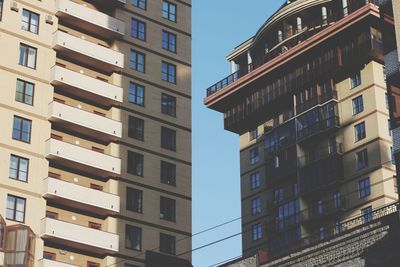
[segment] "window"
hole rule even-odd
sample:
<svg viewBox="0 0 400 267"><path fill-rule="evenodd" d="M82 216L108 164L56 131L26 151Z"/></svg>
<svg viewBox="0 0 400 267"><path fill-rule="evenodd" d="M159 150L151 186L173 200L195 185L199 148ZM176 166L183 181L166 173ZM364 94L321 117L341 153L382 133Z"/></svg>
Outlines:
<svg viewBox="0 0 400 267"><path fill-rule="evenodd" d="M262 237L262 227L261 223L259 223L254 225L253 226L253 241L260 240Z"/></svg>
<svg viewBox="0 0 400 267"><path fill-rule="evenodd" d="M299 188L299 184L298 183L294 183L293 186L293 195L297 197L298 196L300 192Z"/></svg>
<svg viewBox="0 0 400 267"><path fill-rule="evenodd" d="M355 142L359 141L367 137L366 136L365 121L354 126L355 140Z"/></svg>
<svg viewBox="0 0 400 267"><path fill-rule="evenodd" d="M259 162L259 160L260 160L258 147L251 149L250 152L250 161L251 165L253 165Z"/></svg>
<svg viewBox="0 0 400 267"><path fill-rule="evenodd" d="M130 59L130 68L136 71L144 73L145 71L145 54L139 52L132 49L131 48Z"/></svg>
<svg viewBox="0 0 400 267"><path fill-rule="evenodd" d="M140 40L145 41L146 37L146 24L143 22L133 18L131 20L131 36L135 38Z"/></svg>
<svg viewBox="0 0 400 267"><path fill-rule="evenodd" d="M0 0L0 22L2 20L2 16L3 6L3 0Z"/></svg>
<svg viewBox="0 0 400 267"><path fill-rule="evenodd" d="M174 199L170 199L165 197L160 197L160 219L175 222L176 216L176 202Z"/></svg>
<svg viewBox="0 0 400 267"><path fill-rule="evenodd" d="M365 149L356 153L356 166L357 170L363 169L364 168L368 166L368 153L367 149Z"/></svg>
<svg viewBox="0 0 400 267"><path fill-rule="evenodd" d="M341 224L341 223L340 219L337 219L335 223L335 234L337 234L341 233L341 227L342 229Z"/></svg>
<svg viewBox="0 0 400 267"><path fill-rule="evenodd" d="M373 218L372 213L373 209L372 211L372 206L370 206L361 210L362 219L363 223L367 223L371 221L372 221Z"/></svg>
<svg viewBox="0 0 400 267"><path fill-rule="evenodd" d="M128 135L129 137L143 141L144 139L144 120L131 116L129 116L128 127Z"/></svg>
<svg viewBox="0 0 400 267"><path fill-rule="evenodd" d="M170 150L175 151L176 149L176 131L165 127L161 127L161 147Z"/></svg>
<svg viewBox="0 0 400 267"><path fill-rule="evenodd" d="M54 219L57 220L58 218L58 213L49 211L46 211L45 215L47 219L48 218Z"/></svg>
<svg viewBox="0 0 400 267"><path fill-rule="evenodd" d="M253 129L255 130L250 131L250 141L251 141L258 138L258 128Z"/></svg>
<svg viewBox="0 0 400 267"><path fill-rule="evenodd" d="M14 116L13 127L12 137L14 140L18 140L23 142L30 143L31 133L31 127L32 121L16 116Z"/></svg>
<svg viewBox="0 0 400 267"><path fill-rule="evenodd" d="M15 100L18 102L24 103L29 105L33 105L34 88L34 84L18 79L17 81L16 94Z"/></svg>
<svg viewBox="0 0 400 267"><path fill-rule="evenodd" d="M143 192L140 190L135 189L127 187L126 198L126 208L127 210L139 213L142 213L143 211Z"/></svg>
<svg viewBox="0 0 400 267"><path fill-rule="evenodd" d="M256 172L250 175L251 185L251 189L253 190L260 187L260 173L258 172Z"/></svg>
<svg viewBox="0 0 400 267"><path fill-rule="evenodd" d="M128 225L126 225L125 240L125 246L127 249L138 250L136 251L141 251L142 231L142 229L134 226Z"/></svg>
<svg viewBox="0 0 400 267"><path fill-rule="evenodd" d="M160 252L166 253L168 254L175 255L176 251L176 240L175 236L168 235L166 234L160 233Z"/></svg>
<svg viewBox="0 0 400 267"><path fill-rule="evenodd" d="M261 213L261 198L259 197L256 198L251 201L252 210L252 214L255 215L256 215Z"/></svg>
<svg viewBox="0 0 400 267"><path fill-rule="evenodd" d="M162 10L162 17L172 21L176 22L176 20L177 6L176 5L172 3L167 1L163 1Z"/></svg>
<svg viewBox="0 0 400 267"><path fill-rule="evenodd" d="M370 180L369 176L368 178L363 179L359 181L359 190L360 198L363 198L370 195L371 193Z"/></svg>
<svg viewBox="0 0 400 267"><path fill-rule="evenodd" d="M325 238L325 231L324 227L320 227L319 230L319 239L322 240Z"/></svg>
<svg viewBox="0 0 400 267"><path fill-rule="evenodd" d="M362 95L361 95L357 97L352 100L353 110L353 115L355 115L363 111L364 110L363 99Z"/></svg>
<svg viewBox="0 0 400 267"><path fill-rule="evenodd" d="M176 184L176 165L174 164L162 161L161 162L161 168L160 179L161 183L173 186L177 185Z"/></svg>
<svg viewBox="0 0 400 267"><path fill-rule="evenodd" d="M162 80L171 83L176 84L176 66L170 63L164 62L162 62Z"/></svg>
<svg viewBox="0 0 400 267"><path fill-rule="evenodd" d="M25 218L25 211L26 199L18 197L12 195L8 195L7 198L6 219L23 223Z"/></svg>
<svg viewBox="0 0 400 267"><path fill-rule="evenodd" d="M100 223L90 222L89 220L88 225L88 227L93 229L100 230L101 230L102 227Z"/></svg>
<svg viewBox="0 0 400 267"><path fill-rule="evenodd" d="M334 192L333 195L333 205L334 209L338 209L341 208L341 196L340 192Z"/></svg>
<svg viewBox="0 0 400 267"><path fill-rule="evenodd" d="M361 83L361 74L359 70L358 72L352 75L350 79L351 79L351 87L352 89L360 85Z"/></svg>
<svg viewBox="0 0 400 267"><path fill-rule="evenodd" d="M100 264L98 263L88 261L87 263L87 267L100 267Z"/></svg>
<svg viewBox="0 0 400 267"><path fill-rule="evenodd" d="M322 200L318 200L316 204L317 212L318 215L322 215L324 212L324 207L323 202Z"/></svg>
<svg viewBox="0 0 400 267"><path fill-rule="evenodd" d="M28 177L29 161L28 159L20 157L13 155L11 155L10 159L9 178L25 182L27 182Z"/></svg>
<svg viewBox="0 0 400 267"><path fill-rule="evenodd" d="M129 90L129 102L140 106L144 106L144 94L145 90L144 86L131 82L130 81Z"/></svg>
<svg viewBox="0 0 400 267"><path fill-rule="evenodd" d="M8 226L6 234L7 236L4 251L6 251L7 255L4 259L4 266L28 266L30 267L34 265L35 245L37 236L33 232L29 227L24 225L18 224L19 225Z"/></svg>
<svg viewBox="0 0 400 267"><path fill-rule="evenodd" d="M140 8L145 10L146 8L146 0L131 0L132 5Z"/></svg>
<svg viewBox="0 0 400 267"><path fill-rule="evenodd" d="M35 48L21 43L20 46L20 50L19 63L20 65L34 69L36 68L37 49Z"/></svg>
<svg viewBox="0 0 400 267"><path fill-rule="evenodd" d="M277 188L275 189L274 189L273 193L274 201L275 203L279 203L279 202L283 201L284 197L284 192L283 188Z"/></svg>
<svg viewBox="0 0 400 267"><path fill-rule="evenodd" d="M56 254L51 252L44 251L43 254L43 258L46 259L55 261L56 259Z"/></svg>
<svg viewBox="0 0 400 267"><path fill-rule="evenodd" d="M22 23L21 27L22 29L33 33L38 34L39 28L39 14L29 11L30 10L23 9L22 16Z"/></svg>
<svg viewBox="0 0 400 267"><path fill-rule="evenodd" d="M393 152L393 148L391 145L390 149L391 163L392 165L396 165L395 156Z"/></svg>
<svg viewBox="0 0 400 267"><path fill-rule="evenodd" d="M162 93L161 96L161 110L163 114L166 114L175 117L176 115L176 98L172 96Z"/></svg>
<svg viewBox="0 0 400 267"><path fill-rule="evenodd" d="M385 93L386 108L388 111L389 109L389 98L388 93Z"/></svg>
<svg viewBox="0 0 400 267"><path fill-rule="evenodd" d="M176 35L167 31L162 30L162 48L171 52L176 52Z"/></svg>
<svg viewBox="0 0 400 267"><path fill-rule="evenodd" d="M138 153L132 152L133 151L128 151L128 155L127 170L128 173L133 174L139 176L143 176L143 170L144 160L144 156Z"/></svg>

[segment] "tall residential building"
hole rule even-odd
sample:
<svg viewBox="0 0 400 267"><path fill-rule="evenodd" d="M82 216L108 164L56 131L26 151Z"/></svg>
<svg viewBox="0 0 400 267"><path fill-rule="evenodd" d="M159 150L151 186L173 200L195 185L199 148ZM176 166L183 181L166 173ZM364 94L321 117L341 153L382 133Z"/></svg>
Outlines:
<svg viewBox="0 0 400 267"><path fill-rule="evenodd" d="M41 267L128 267L191 266L191 19L191 0L0 0L0 82L1 86L0 101L0 233L0 266Z"/></svg>
<svg viewBox="0 0 400 267"><path fill-rule="evenodd" d="M226 130L236 133L240 136L240 145L243 257L249 257L259 252L265 262L289 255L291 251L329 240L357 226L370 223L376 218L377 211L398 201L395 166L393 161L389 109L384 71L384 56L389 45L383 43L383 35L393 31L393 21L390 13L385 13L377 6L383 1L361 0L298 0L285 2L261 27L254 36L234 49L226 58L232 63L232 74L208 88L204 103L209 108L224 113L224 125ZM287 264L282 266L315 266ZM393 40L393 34L387 38Z"/></svg>

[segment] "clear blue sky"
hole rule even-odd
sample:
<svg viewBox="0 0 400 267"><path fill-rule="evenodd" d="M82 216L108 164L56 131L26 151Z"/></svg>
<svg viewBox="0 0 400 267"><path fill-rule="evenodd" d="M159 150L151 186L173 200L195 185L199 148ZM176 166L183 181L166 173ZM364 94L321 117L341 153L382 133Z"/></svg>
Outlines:
<svg viewBox="0 0 400 267"><path fill-rule="evenodd" d="M193 100L193 229L193 233L241 216L240 205L239 147L239 140L238 136L223 129L223 115L202 106L206 88L229 74L231 65L224 58L233 48L253 35L269 16L282 4L284 0L193 0ZM198 267L207 267L216 263L241 255L241 235L226 241L200 250L193 253L193 266ZM218 239L226 237L241 231L240 220L234 223L205 234L193 237L193 249Z"/></svg>

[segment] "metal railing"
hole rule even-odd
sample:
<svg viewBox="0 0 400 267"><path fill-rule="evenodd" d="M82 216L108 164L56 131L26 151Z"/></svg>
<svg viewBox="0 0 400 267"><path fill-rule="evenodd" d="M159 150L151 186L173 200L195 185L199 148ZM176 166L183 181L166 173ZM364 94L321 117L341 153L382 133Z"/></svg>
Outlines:
<svg viewBox="0 0 400 267"><path fill-rule="evenodd" d="M332 117L322 120L316 122L302 129L298 130L297 129L297 134L298 140L303 140L318 133L331 129L335 127L339 127L340 125L339 116L332 116Z"/></svg>

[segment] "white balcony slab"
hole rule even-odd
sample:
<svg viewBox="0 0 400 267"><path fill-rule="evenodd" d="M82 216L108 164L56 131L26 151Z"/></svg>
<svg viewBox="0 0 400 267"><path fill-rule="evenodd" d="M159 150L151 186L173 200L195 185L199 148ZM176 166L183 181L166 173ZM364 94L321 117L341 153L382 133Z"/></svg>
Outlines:
<svg viewBox="0 0 400 267"><path fill-rule="evenodd" d="M120 209L120 197L116 195L101 191L79 185L54 178L48 177L43 182L43 197L68 206L84 210L89 210L92 212L103 215L119 213Z"/></svg>
<svg viewBox="0 0 400 267"><path fill-rule="evenodd" d="M124 55L121 53L112 49L99 45L78 37L74 36L62 31L56 31L53 36L53 47L59 54L61 53L66 56L80 62L93 67L99 69L111 72L112 71L118 71L124 67Z"/></svg>
<svg viewBox="0 0 400 267"><path fill-rule="evenodd" d="M51 70L51 83L58 88L64 90L70 94L107 106L119 104L123 102L123 88L89 76L55 65Z"/></svg>
<svg viewBox="0 0 400 267"><path fill-rule="evenodd" d="M58 102L51 102L49 105L49 121L57 124L63 127L97 139L108 142L122 138L122 123L118 121L90 112Z"/></svg>
<svg viewBox="0 0 400 267"><path fill-rule="evenodd" d="M78 265L74 265L60 262L47 259L42 259L41 261L40 259L39 266L42 267L79 267Z"/></svg>
<svg viewBox="0 0 400 267"><path fill-rule="evenodd" d="M95 10L83 5L73 2L69 0L56 0L56 15L62 20L79 28L86 30L90 32L94 32L107 38L111 38L122 37L125 33L125 24L124 22L106 14L102 12Z"/></svg>
<svg viewBox="0 0 400 267"><path fill-rule="evenodd" d="M93 151L89 149L73 144L54 139L48 139L46 142L46 158L55 162L58 164L83 172L90 173L98 176L105 177L116 176L121 174L121 159L105 154Z"/></svg>
<svg viewBox="0 0 400 267"><path fill-rule="evenodd" d="M59 244L72 246L77 249L80 249L94 253L116 253L119 249L119 236L116 234L95 229L79 225L50 218L44 218L41 222L41 238Z"/></svg>

